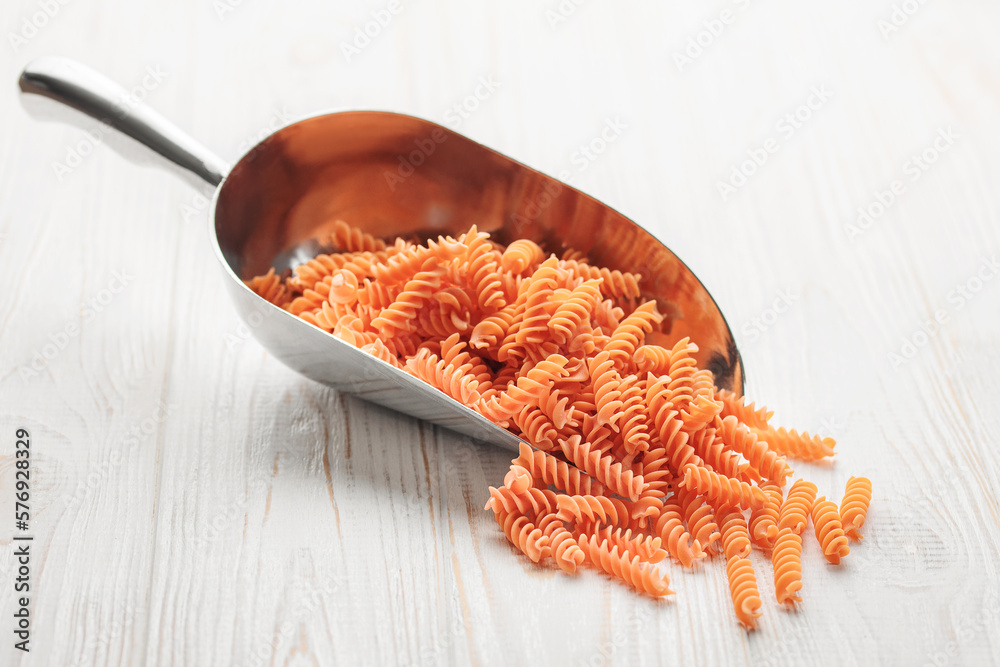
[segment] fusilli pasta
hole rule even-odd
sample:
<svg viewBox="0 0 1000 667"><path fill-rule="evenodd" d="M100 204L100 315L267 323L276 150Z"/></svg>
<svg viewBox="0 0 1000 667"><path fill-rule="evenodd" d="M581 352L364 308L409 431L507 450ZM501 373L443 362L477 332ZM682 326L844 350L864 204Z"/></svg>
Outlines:
<svg viewBox="0 0 1000 667"><path fill-rule="evenodd" d="M810 516L825 556L834 563L848 554L847 538L859 539L871 498L871 481L851 477L840 508L817 496L817 486L801 479L782 491L790 471L785 457L814 462L834 455L835 441L770 425L771 412L715 385L713 374L697 364L697 343L670 330L680 315L670 302L643 299L643 275L589 264L583 253L567 248L552 256L536 240L516 239L505 248L475 226L456 238L440 236L419 244L399 238L387 242L337 219L317 243L331 250L278 275L273 269L246 282L247 287L266 301L438 389L524 439L499 488L489 487L487 504L507 540L536 564L549 562L568 574L587 564L618 578L637 590L659 597L671 594L663 562L668 554L686 568L722 552L737 620L753 629L762 606L749 556L752 547L770 551L778 603L800 601L802 537Z"/></svg>

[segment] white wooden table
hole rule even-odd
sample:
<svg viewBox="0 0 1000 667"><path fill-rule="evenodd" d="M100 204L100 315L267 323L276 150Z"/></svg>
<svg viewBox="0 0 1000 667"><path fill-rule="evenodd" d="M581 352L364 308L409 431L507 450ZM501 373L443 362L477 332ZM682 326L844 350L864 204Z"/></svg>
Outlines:
<svg viewBox="0 0 1000 667"><path fill-rule="evenodd" d="M0 91L0 665L704 664L981 664L1000 661L1000 443L1000 285L995 264L1000 253L1000 6L985 2L839 2L717 1L702 3L514 2L503 12L464 2L281 3L231 0L171 2L16 0L4 4ZM735 623L721 562L689 572L671 566L674 599L659 604L591 571L575 577L534 566L510 547L483 508L487 485L501 482L509 455L308 382L277 363L238 325L210 251L204 188L151 166L159 160L78 117L75 126L38 120L16 93L15 78L29 59L48 54L70 55L106 72L228 159L290 119L329 107L388 108L437 120L549 174L569 170L572 182L649 228L685 259L715 295L736 333L748 374L747 394L776 410L775 421L838 438L836 464L796 468L838 499L848 475L868 475L876 490L864 541L839 568L827 565L811 540L804 554L805 601L795 613L776 607L767 564L755 553L765 606L758 631L748 634ZM13 649L15 429L31 430L31 653ZM619 126L600 151L581 152L611 121ZM347 49L376 11L383 25Z"/></svg>

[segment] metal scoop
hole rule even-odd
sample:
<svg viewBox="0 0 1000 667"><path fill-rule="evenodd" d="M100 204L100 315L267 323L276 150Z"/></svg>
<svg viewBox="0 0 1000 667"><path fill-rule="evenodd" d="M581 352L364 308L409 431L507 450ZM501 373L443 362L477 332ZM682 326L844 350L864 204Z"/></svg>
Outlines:
<svg viewBox="0 0 1000 667"><path fill-rule="evenodd" d="M435 123L407 115L377 111L350 111L318 114L293 123L271 134L241 157L227 174L226 163L147 106L127 104L127 91L94 70L68 59L47 56L28 65L19 79L21 91L47 96L108 124L216 186L212 208L216 252L237 311L257 339L278 359L306 377L421 419L515 451L520 439L434 388L260 298L242 282L275 266L277 272L313 257L334 221L342 219L378 237L458 235L474 224L501 243L529 237L549 252L561 253L568 246L583 252L596 265L643 274L641 286L645 298L655 298L666 317L662 330L671 341L688 336L699 346L698 364L714 373L717 386L743 392L742 363L726 320L708 291L681 260L640 226L592 197Z"/></svg>

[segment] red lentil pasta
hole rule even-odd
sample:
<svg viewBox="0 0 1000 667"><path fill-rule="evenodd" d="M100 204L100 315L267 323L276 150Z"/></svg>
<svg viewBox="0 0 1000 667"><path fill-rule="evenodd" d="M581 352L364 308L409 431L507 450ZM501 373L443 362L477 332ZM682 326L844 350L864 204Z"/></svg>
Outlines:
<svg viewBox="0 0 1000 667"><path fill-rule="evenodd" d="M770 425L772 412L716 387L711 372L697 367L697 344L684 337L666 348L656 301L641 298L642 275L594 266L579 251L567 250L558 258L526 238L503 247L474 226L456 239L444 236L421 243L396 238L391 245L339 220L326 244L336 248L278 276L273 270L246 283L257 295L339 338L419 378L525 440L501 486L489 488L488 508L509 542L540 566L548 562L570 574L587 565L655 598L670 595L667 561L689 569L718 558L726 571L737 620L750 630L764 612L750 553L755 548L771 556L777 602L790 605L802 600L802 542L810 519L824 556L834 564L849 554L847 539L859 540L871 498L871 481L862 477L849 479L841 507L818 495L817 486L799 478L786 492L791 460L820 461L834 456L834 440Z"/></svg>

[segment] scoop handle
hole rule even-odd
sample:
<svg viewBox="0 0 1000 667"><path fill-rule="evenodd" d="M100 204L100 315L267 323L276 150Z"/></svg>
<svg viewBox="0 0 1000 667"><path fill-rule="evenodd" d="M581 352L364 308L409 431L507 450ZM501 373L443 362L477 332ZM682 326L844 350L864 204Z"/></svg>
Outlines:
<svg viewBox="0 0 1000 667"><path fill-rule="evenodd" d="M48 56L33 61L26 66L19 78L19 87L23 92L45 96L78 110L134 139L180 166L192 172L215 187L220 183L228 171L228 165L200 143L151 108L136 100L121 86L102 74L74 60L62 57Z"/></svg>

